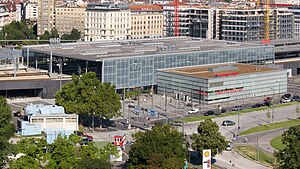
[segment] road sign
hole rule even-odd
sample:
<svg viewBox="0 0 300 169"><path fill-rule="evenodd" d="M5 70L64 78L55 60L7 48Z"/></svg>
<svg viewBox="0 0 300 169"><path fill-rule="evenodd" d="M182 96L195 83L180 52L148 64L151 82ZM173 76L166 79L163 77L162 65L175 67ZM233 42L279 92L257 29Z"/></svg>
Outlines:
<svg viewBox="0 0 300 169"><path fill-rule="evenodd" d="M209 149L205 150L203 150L202 164L203 168L204 169L211 169L211 150Z"/></svg>

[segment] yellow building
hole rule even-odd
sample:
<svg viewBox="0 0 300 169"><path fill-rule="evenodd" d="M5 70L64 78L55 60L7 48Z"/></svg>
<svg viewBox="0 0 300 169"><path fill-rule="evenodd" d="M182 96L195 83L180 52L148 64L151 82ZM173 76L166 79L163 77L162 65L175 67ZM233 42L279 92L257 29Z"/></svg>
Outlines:
<svg viewBox="0 0 300 169"><path fill-rule="evenodd" d="M37 24L38 28L37 32L38 36L44 34L45 31L49 31L50 32L54 27L55 29L55 7L63 5L63 0L39 0L38 3L38 22Z"/></svg>
<svg viewBox="0 0 300 169"><path fill-rule="evenodd" d="M84 32L85 20L85 12L86 8L84 7L67 7L63 6L65 7L56 7L55 11L56 15L56 21L55 19L56 28L59 34L61 35L66 34L71 32L73 28L78 30L82 33Z"/></svg>
<svg viewBox="0 0 300 169"><path fill-rule="evenodd" d="M163 35L163 29L164 19L163 10L160 6L154 5L138 5L134 6L128 6L131 11L131 38L133 39L137 39L153 37L162 37Z"/></svg>

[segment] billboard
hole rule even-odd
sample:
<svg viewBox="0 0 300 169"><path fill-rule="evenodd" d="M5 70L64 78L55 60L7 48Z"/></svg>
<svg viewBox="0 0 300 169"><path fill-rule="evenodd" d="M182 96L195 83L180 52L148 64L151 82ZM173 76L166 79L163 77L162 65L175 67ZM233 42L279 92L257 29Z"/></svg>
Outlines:
<svg viewBox="0 0 300 169"><path fill-rule="evenodd" d="M203 169L211 169L211 150L209 149L205 150L203 150L202 159L202 163Z"/></svg>

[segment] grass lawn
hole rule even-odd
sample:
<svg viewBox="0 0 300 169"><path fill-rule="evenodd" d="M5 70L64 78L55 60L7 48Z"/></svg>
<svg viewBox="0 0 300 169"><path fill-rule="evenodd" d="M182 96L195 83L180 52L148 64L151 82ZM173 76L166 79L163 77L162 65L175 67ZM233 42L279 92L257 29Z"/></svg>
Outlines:
<svg viewBox="0 0 300 169"><path fill-rule="evenodd" d="M186 122L191 122L203 120L208 119L213 119L213 118L229 116L234 115L241 113L241 114L246 113L257 111L264 110L265 110L271 107L269 107L263 106L265 107L253 108L247 109L239 111L233 111L219 115L218 117L217 115L211 116L201 116L189 117L183 118L183 121ZM296 104L299 104L299 102L288 102L290 103L285 103L279 104L274 106L274 108L282 107ZM178 118L178 121L182 121L181 119L179 120Z"/></svg>
<svg viewBox="0 0 300 169"><path fill-rule="evenodd" d="M281 122L273 123L274 124L269 124L261 126L259 126L259 131L261 132L274 129L282 128L298 125L300 125L300 119L293 119L295 120L290 120ZM258 127L253 127L255 128L251 128L240 133L240 135L245 135L255 133L258 131Z"/></svg>
<svg viewBox="0 0 300 169"><path fill-rule="evenodd" d="M271 154L260 151L259 151L258 155L259 154L257 158L257 149L255 147L249 146L235 146L235 149L243 156L248 159L253 160L257 160L258 157L260 163L267 166L274 167L276 166L275 161L275 157Z"/></svg>
<svg viewBox="0 0 300 169"><path fill-rule="evenodd" d="M283 137L279 136L277 137L276 137L270 141L270 145L274 148L278 150L283 150L284 149L284 145L283 145L281 140L282 138Z"/></svg>
<svg viewBox="0 0 300 169"><path fill-rule="evenodd" d="M112 143L108 141L95 141L94 144L96 147L101 148L108 144Z"/></svg>

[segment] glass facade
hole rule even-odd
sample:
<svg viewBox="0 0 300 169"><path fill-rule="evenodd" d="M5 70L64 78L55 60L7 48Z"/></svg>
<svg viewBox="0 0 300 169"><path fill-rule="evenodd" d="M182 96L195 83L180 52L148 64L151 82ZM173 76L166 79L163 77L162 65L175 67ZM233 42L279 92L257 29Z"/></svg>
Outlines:
<svg viewBox="0 0 300 169"><path fill-rule="evenodd" d="M108 57L98 61L93 61L85 60L85 58L80 59L76 59L71 56L64 57L58 56L53 53L52 60L52 73L60 73L72 75L73 74L79 74L91 71L96 72L98 78L103 82L110 82L115 85L117 89L152 86L157 84L157 70L160 69L210 64L230 62L243 63L262 65L267 62L269 63L274 61L275 53L274 46L258 46L242 48L237 46L240 44L231 44L238 47L236 48L230 49L220 46L220 50L210 50L190 52L172 53L135 56L119 57ZM29 49L29 66L50 71L50 53L39 52ZM23 55L26 63L27 63L27 51L26 47L23 51ZM227 45L231 45L229 41Z"/></svg>
<svg viewBox="0 0 300 169"><path fill-rule="evenodd" d="M253 73L244 74L236 76L231 76L220 78L213 78L207 79L195 77L186 76L178 74L168 72L160 71L158 73L158 94L172 96L177 99L180 98L181 100L188 101L191 97L195 103L204 104L223 103L229 101L269 95L287 92L287 75L286 70L276 70L267 72Z"/></svg>
<svg viewBox="0 0 300 169"><path fill-rule="evenodd" d="M102 78L104 82L111 82L116 85L117 89L128 88L132 88L140 86L148 86L157 84L157 70L159 69L179 67L191 66L209 64L232 62L254 64L261 65L270 62L274 61L274 46L258 46L260 47L244 48L231 50L207 51L201 51L185 53L175 53L156 55L152 55L136 57L131 57L111 59L107 59L103 60L103 71Z"/></svg>

